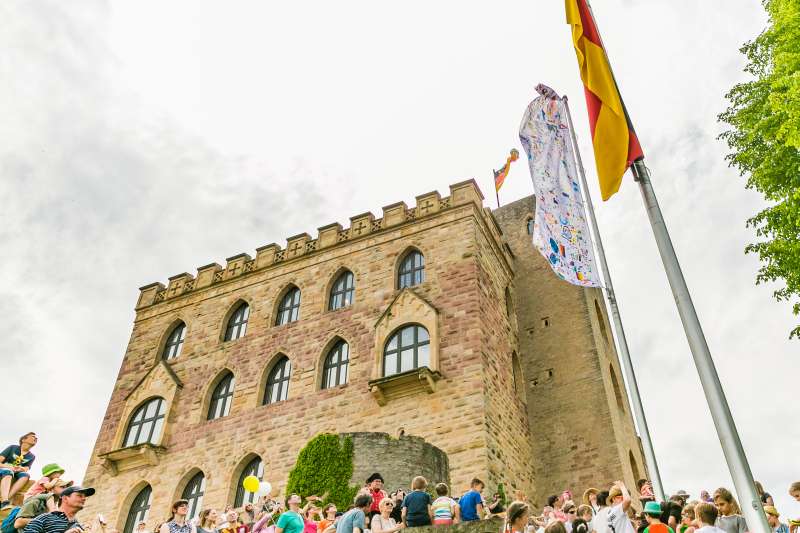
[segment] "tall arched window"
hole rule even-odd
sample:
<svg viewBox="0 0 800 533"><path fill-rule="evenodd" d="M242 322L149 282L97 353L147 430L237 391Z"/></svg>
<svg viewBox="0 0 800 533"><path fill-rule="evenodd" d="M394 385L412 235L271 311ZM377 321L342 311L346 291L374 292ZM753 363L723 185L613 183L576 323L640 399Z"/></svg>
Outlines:
<svg viewBox="0 0 800 533"><path fill-rule="evenodd" d="M347 383L348 378L349 356L349 347L347 343L340 339L329 352L325 359L322 385L322 389L335 387Z"/></svg>
<svg viewBox="0 0 800 533"><path fill-rule="evenodd" d="M194 475L189 481L183 491L181 498L187 500L189 508L187 519L191 519L198 515L202 507L202 500L204 495L205 485L205 479L202 471Z"/></svg>
<svg viewBox="0 0 800 533"><path fill-rule="evenodd" d="M616 373L613 367L613 365L609 365L609 369L611 376L612 384L614 392L617 405L620 410L625 411L624 404L624 400L620 385L618 381Z"/></svg>
<svg viewBox="0 0 800 533"><path fill-rule="evenodd" d="M353 303L354 295L354 277L351 271L346 271L338 276L331 289L329 301L329 309L334 310L348 306Z"/></svg>
<svg viewBox="0 0 800 533"><path fill-rule="evenodd" d="M275 363L268 376L263 404L269 404L279 402L287 399L289 383L291 371L291 363L287 356L283 356Z"/></svg>
<svg viewBox="0 0 800 533"><path fill-rule="evenodd" d="M423 327L416 324L403 327L393 334L385 346L384 353L384 376L388 376L418 368L428 366L430 362L429 349L430 341L428 331Z"/></svg>
<svg viewBox="0 0 800 533"><path fill-rule="evenodd" d="M514 387L515 393L520 400L525 400L525 381L518 355L514 352L512 355L512 368Z"/></svg>
<svg viewBox="0 0 800 533"><path fill-rule="evenodd" d="M148 442L151 443L156 443L160 437L165 415L165 402L163 398L156 397L149 400L136 409L129 423L126 433L123 446L126 447Z"/></svg>
<svg viewBox="0 0 800 533"><path fill-rule="evenodd" d="M264 469L263 463L260 457L256 457L248 463L240 475L237 485L237 490L234 503L234 507L240 507L247 503L254 503L255 499L255 493L247 491L243 488L243 483L245 478L252 475L257 477L261 481L263 477Z"/></svg>
<svg viewBox="0 0 800 533"><path fill-rule="evenodd" d="M123 533L133 533L133 532L139 522L146 521L151 502L152 489L149 484L140 491L134 499L128 512L124 528Z"/></svg>
<svg viewBox="0 0 800 533"><path fill-rule="evenodd" d="M235 380L233 374L228 372L216 386L213 390L209 406L208 416L208 420L212 420L226 416L229 414L232 402L234 391Z"/></svg>
<svg viewBox="0 0 800 533"><path fill-rule="evenodd" d="M631 450L629 450L629 459L634 479L639 480L640 478L640 474L639 470L638 465L633 454Z"/></svg>
<svg viewBox="0 0 800 533"><path fill-rule="evenodd" d="M603 313L597 300L594 300L595 309L600 329L601 335L606 343L608 343L608 334L605 321L603 315Z"/></svg>
<svg viewBox="0 0 800 533"><path fill-rule="evenodd" d="M229 341L239 339L245 335L249 314L249 304L242 302L236 309L231 316L228 321L224 338L225 341Z"/></svg>
<svg viewBox="0 0 800 533"><path fill-rule="evenodd" d="M168 337L163 350L162 356L164 360L174 359L180 355L184 341L186 328L185 323L181 322L175 326Z"/></svg>
<svg viewBox="0 0 800 533"><path fill-rule="evenodd" d="M513 302L511 293L510 289L506 286L505 293L505 303L507 316L510 318L513 313Z"/></svg>
<svg viewBox="0 0 800 533"><path fill-rule="evenodd" d="M287 291L281 300L276 319L276 325L281 325L296 321L299 319L299 313L301 294L300 290L296 287L293 287Z"/></svg>
<svg viewBox="0 0 800 533"><path fill-rule="evenodd" d="M409 287L420 284L425 281L424 261L424 257L418 250L412 250L403 258L398 271L398 289Z"/></svg>

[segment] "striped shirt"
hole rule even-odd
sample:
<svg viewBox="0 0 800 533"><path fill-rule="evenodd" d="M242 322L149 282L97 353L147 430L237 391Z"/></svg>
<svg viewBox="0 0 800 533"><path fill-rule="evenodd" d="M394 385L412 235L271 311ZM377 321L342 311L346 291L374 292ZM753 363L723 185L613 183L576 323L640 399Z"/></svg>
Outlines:
<svg viewBox="0 0 800 533"><path fill-rule="evenodd" d="M53 512L40 515L27 524L22 532L27 533L63 533L71 528L79 525L78 520L70 520L62 511L55 511Z"/></svg>

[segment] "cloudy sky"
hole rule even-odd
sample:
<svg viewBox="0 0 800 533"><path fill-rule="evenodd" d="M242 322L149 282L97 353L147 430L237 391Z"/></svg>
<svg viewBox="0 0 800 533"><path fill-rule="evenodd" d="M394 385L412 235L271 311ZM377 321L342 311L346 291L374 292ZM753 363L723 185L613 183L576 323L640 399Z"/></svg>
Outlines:
<svg viewBox="0 0 800 533"><path fill-rule="evenodd" d="M40 433L39 462L59 461L75 479L82 476L131 331L137 287L272 242L337 221L435 189L446 192L448 184L474 177L491 199L491 172L518 143L517 126L537 82L569 95L595 201L599 203L581 87L561 1L315 2L82 1L8 0L0 4L0 251L0 348L5 402L1 440L12 442L29 429ZM770 286L753 286L758 262L742 250L755 236L743 221L765 204L725 162L715 115L725 108L724 92L744 77L739 46L762 30L766 19L757 0L595 0L594 9L620 85L653 173L653 180L754 473L775 496L781 511L800 516L800 508L785 492L798 473L797 341L789 342L790 306L772 301ZM628 175L619 194L597 210L664 482L669 492L730 485L730 479L636 186ZM525 164L516 164L500 197L507 202L532 193Z"/></svg>

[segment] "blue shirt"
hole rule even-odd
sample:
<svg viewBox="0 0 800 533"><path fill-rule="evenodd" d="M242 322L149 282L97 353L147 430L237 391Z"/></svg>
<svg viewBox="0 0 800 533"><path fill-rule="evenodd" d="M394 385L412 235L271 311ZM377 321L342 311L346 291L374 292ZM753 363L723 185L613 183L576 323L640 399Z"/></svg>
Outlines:
<svg viewBox="0 0 800 533"><path fill-rule="evenodd" d="M15 466L27 467L29 468L33 463L35 458L34 454L29 451L22 455L21 449L19 445L10 445L1 452L0 451L0 456L4 457L3 463Z"/></svg>
<svg viewBox="0 0 800 533"><path fill-rule="evenodd" d="M426 492L419 490L413 490L405 496L402 505L403 508L407 509L406 514L406 523L408 527L416 527L430 525L430 516L428 512L428 507L432 502L431 496Z"/></svg>
<svg viewBox="0 0 800 533"><path fill-rule="evenodd" d="M477 505L483 504L482 496L477 490L470 490L460 498L459 503L461 510L461 521L472 521L479 520L480 518L477 513Z"/></svg>
<svg viewBox="0 0 800 533"><path fill-rule="evenodd" d="M365 515L363 510L359 508L353 508L344 514L335 525L337 533L353 533L353 529L356 528L363 532L366 527L365 524Z"/></svg>

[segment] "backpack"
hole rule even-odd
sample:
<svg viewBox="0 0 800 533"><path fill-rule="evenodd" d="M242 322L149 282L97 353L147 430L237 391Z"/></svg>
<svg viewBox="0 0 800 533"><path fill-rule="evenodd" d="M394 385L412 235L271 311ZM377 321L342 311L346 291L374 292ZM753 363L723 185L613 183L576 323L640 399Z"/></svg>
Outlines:
<svg viewBox="0 0 800 533"><path fill-rule="evenodd" d="M16 528L14 527L14 523L19 512L22 507L15 507L10 513L7 518L3 520L0 526L0 533L16 533Z"/></svg>

